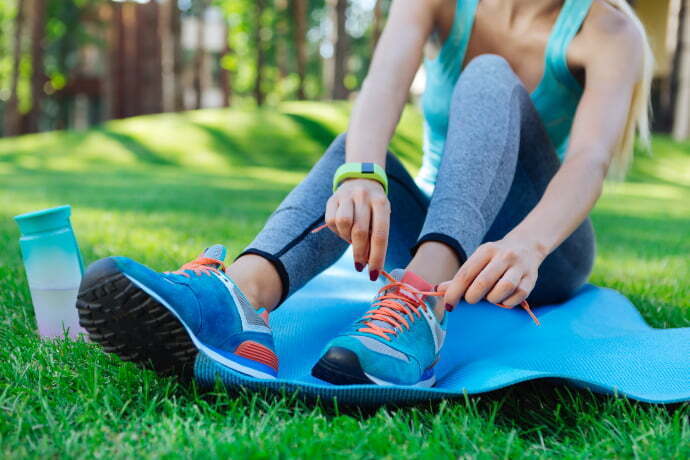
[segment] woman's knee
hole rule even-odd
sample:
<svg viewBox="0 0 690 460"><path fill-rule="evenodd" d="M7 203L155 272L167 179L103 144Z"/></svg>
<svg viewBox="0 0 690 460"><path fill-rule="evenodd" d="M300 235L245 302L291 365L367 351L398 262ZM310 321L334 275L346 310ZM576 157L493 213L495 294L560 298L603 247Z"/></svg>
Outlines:
<svg viewBox="0 0 690 460"><path fill-rule="evenodd" d="M483 54L474 58L467 64L462 72L461 76L478 77L483 77L487 75L506 73L513 73L509 63L505 58L495 54Z"/></svg>
<svg viewBox="0 0 690 460"><path fill-rule="evenodd" d="M484 54L472 59L463 70L456 84L453 95L453 101L461 97L471 96L483 99L490 98L506 101L517 87L522 87L521 82L508 63L503 57L492 54Z"/></svg>

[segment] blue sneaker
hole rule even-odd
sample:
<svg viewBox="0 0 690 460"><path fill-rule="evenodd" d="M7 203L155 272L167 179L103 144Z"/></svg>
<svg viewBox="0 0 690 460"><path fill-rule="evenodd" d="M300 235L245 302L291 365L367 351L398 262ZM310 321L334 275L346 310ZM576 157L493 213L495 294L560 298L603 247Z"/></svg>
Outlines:
<svg viewBox="0 0 690 460"><path fill-rule="evenodd" d="M237 286L224 272L225 247L216 245L204 251L199 258L182 266L178 271L159 273L126 257L111 257L100 260L90 265L81 284L77 304L81 324L88 332L91 340L102 345L107 352L115 353L123 359L150 367L164 374L175 373L189 376L198 350L213 360L240 373L263 379L274 379L277 375L278 363L271 331L265 319L260 316Z"/></svg>
<svg viewBox="0 0 690 460"><path fill-rule="evenodd" d="M424 294L433 290L433 286L409 270L397 269L387 276L391 282L382 288L373 303L373 307L348 330L334 339L326 346L326 350L312 370L312 375L320 379L337 385L350 384L403 385L421 387L431 387L435 382L434 368L446 335L446 317L439 323L433 312L434 298Z"/></svg>

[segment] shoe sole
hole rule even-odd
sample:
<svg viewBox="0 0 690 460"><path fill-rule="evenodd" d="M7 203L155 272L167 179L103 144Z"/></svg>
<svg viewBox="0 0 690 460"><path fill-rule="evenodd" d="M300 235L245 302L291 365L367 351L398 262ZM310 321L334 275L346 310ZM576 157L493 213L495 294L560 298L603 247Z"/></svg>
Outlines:
<svg viewBox="0 0 690 460"><path fill-rule="evenodd" d="M335 385L352 385L363 384L385 386L401 386L398 384L384 381L365 372L362 368L359 359L355 353L343 347L331 347L321 358L312 369L311 375L319 379ZM430 387L434 385L436 379L432 371L430 376L412 385L404 385L415 387Z"/></svg>
<svg viewBox="0 0 690 460"><path fill-rule="evenodd" d="M104 351L115 354L125 361L133 362L143 367L152 369L162 375L191 376L194 361L198 351L184 326L171 311L136 285L117 268L116 264L108 259L103 259L91 265L82 283L77 300L77 307L81 326L87 331L91 340L103 347Z"/></svg>
<svg viewBox="0 0 690 460"><path fill-rule="evenodd" d="M105 351L116 354L126 361L132 361L145 367L152 368L163 375L176 374L185 377L192 375L194 361L199 350L220 364L240 373L261 379L275 379L276 375L267 373L254 368L252 360L239 356L228 357L228 353L205 345L193 334L170 306L154 292L141 283L123 273L111 258L98 260L90 266L80 288L77 304L81 323L93 341L104 346ZM90 332L95 329L95 338Z"/></svg>

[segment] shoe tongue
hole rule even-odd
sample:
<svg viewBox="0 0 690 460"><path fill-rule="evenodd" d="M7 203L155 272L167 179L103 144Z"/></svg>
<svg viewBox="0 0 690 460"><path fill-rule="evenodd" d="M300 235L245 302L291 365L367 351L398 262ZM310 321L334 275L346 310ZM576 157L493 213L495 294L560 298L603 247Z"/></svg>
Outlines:
<svg viewBox="0 0 690 460"><path fill-rule="evenodd" d="M418 290L425 291L429 291L433 290L433 285L432 285L418 275L409 270L399 269L395 269L390 272L390 276L396 280L409 285ZM383 321L375 320L371 322L386 328L390 328L391 325ZM408 309L407 304L402 301L396 301Z"/></svg>
<svg viewBox="0 0 690 460"><path fill-rule="evenodd" d="M202 254L202 257L210 258L218 260L224 262L227 253L226 249L223 245L219 244L214 245L209 247L204 250ZM218 268L217 264L211 264L216 268Z"/></svg>
<svg viewBox="0 0 690 460"><path fill-rule="evenodd" d="M400 280L401 282L409 285L421 291L433 291L433 285L432 285L421 277L415 273L408 269L404 272L404 276Z"/></svg>
<svg viewBox="0 0 690 460"><path fill-rule="evenodd" d="M416 289L422 291L432 291L435 287L420 276L410 270L399 269L395 269L390 272L391 277L400 282L407 284Z"/></svg>

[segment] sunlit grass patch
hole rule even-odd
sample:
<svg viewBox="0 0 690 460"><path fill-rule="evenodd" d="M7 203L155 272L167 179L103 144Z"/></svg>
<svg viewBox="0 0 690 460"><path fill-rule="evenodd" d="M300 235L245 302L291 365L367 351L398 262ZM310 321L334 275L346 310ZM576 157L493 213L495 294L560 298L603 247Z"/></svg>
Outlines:
<svg viewBox="0 0 690 460"><path fill-rule="evenodd" d="M248 244L277 204L302 177L335 135L345 130L349 107L345 104L289 103L277 110L212 110L136 118L108 123L91 131L43 134L0 140L0 453L1 457L212 458L320 457L483 458L621 458L690 458L690 409L687 404L671 408L644 405L543 383L525 384L490 395L410 408L383 408L369 412L307 405L293 395L200 393L194 388L137 368L84 343L46 343L36 338L33 313L17 244L18 232L10 217L21 212L67 203L73 205L73 223L86 261L115 254L131 256L157 269L172 269L198 254L205 245L220 242L234 255ZM627 183L610 184L593 214L599 250L592 282L621 291L634 302L648 322L657 327L690 327L690 145L657 138L654 157L640 157ZM413 169L419 165L421 134L419 113L408 109L391 148Z"/></svg>

